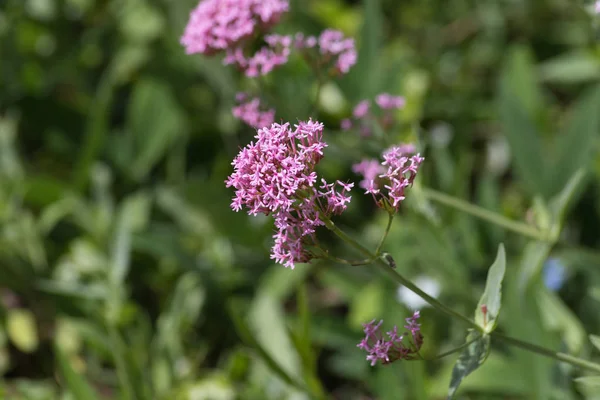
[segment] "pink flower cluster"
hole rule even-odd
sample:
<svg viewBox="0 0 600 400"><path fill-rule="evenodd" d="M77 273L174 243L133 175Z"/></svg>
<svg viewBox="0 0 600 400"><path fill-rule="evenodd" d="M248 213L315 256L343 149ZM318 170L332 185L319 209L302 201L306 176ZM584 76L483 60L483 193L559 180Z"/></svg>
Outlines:
<svg viewBox="0 0 600 400"><path fill-rule="evenodd" d="M244 54L244 49L241 47L227 50L226 56L223 62L227 65L232 64L244 71L245 75L252 78L268 74L276 67L287 63L291 52L291 37L273 34L265 37L265 42L268 44L259 50L253 55L248 57Z"/></svg>
<svg viewBox="0 0 600 400"><path fill-rule="evenodd" d="M345 38L342 32L334 30L324 30L319 37L311 36L305 37L303 33L298 33L294 36L273 34L265 36L266 45L251 56L246 56L242 47L228 49L225 60L225 64L233 64L239 67L249 77L255 77L268 74L276 67L287 63L293 47L299 50L318 49L318 63L325 66L333 62L335 73L346 74L358 59L353 38Z"/></svg>
<svg viewBox="0 0 600 400"><path fill-rule="evenodd" d="M374 320L369 323L363 325L365 336L357 346L368 353L366 359L374 366L378 360L384 364L388 364L398 360L411 360L419 357L418 353L422 346L423 342L423 337L420 331L420 326L417 322L420 316L420 311L415 311L412 316L406 319L407 324L403 327L408 331L401 335L398 335L398 329L395 325L392 330L386 333L387 337L386 339L380 331L380 328L383 322L382 320L377 323ZM404 344L404 339L408 335L408 344Z"/></svg>
<svg viewBox="0 0 600 400"><path fill-rule="evenodd" d="M282 15L288 11L289 3L285 0L202 0L192 12L180 42L185 48L187 54L200 53L210 55L223 50L234 48L244 40L253 36L256 31L265 29L277 23Z"/></svg>
<svg viewBox="0 0 600 400"><path fill-rule="evenodd" d="M375 102L383 114L380 118L371 112L371 102L368 100L361 100L354 108L352 114L352 119L348 118L341 121L341 129L346 131L351 129L356 125L358 125L363 136L371 136L371 124L374 122L379 122L383 128L388 128L393 124L394 120L391 111L404 108L405 104L405 99L401 96L394 96L388 93L381 93L375 97Z"/></svg>
<svg viewBox="0 0 600 400"><path fill-rule="evenodd" d="M338 181L330 185L322 178L320 187L316 188L317 178L315 168L323 156L323 151L327 144L322 140L323 132L323 124L310 120L306 122L299 122L293 130L288 122L282 125L275 123L268 127L259 129L254 142L243 148L233 161L234 171L226 181L226 185L236 189L231 206L236 212L246 206L250 215L264 214L273 215L277 231L274 236L271 258L277 262L293 269L296 262L308 262L314 257L306 246L314 243L314 237L317 226L325 225L321 218L344 212L351 198L348 193L354 185Z"/></svg>
<svg viewBox="0 0 600 400"><path fill-rule="evenodd" d="M273 108L266 111L261 110L261 104L260 99L256 98L247 99L249 98L245 93L238 93L236 98L240 104L233 108L232 112L235 117L253 128L260 128L269 126L274 122L275 116L275 111Z"/></svg>
<svg viewBox="0 0 600 400"><path fill-rule="evenodd" d="M362 175L363 179L358 185L365 190L367 194L371 194L379 206L384 206L384 201L397 210L401 201L405 199L405 189L411 186L417 174L420 165L424 159L419 153L410 155L416 151L414 145L406 145L394 146L384 151L383 156L384 161L380 163L378 160L365 160L353 166L353 171L358 174Z"/></svg>

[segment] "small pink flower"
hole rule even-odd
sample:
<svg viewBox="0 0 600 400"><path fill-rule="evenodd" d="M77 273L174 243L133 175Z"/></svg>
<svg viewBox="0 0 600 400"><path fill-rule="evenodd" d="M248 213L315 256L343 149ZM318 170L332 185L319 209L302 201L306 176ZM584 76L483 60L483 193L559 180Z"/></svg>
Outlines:
<svg viewBox="0 0 600 400"><path fill-rule="evenodd" d="M349 119L343 119L340 124L341 129L345 131L350 130L352 127L352 121Z"/></svg>
<svg viewBox="0 0 600 400"><path fill-rule="evenodd" d="M357 104L353 110L353 115L356 119L360 119L366 117L368 113L370 108L370 104L368 100L363 100Z"/></svg>
<svg viewBox="0 0 600 400"><path fill-rule="evenodd" d="M260 98L253 98L247 101L246 102L247 96L245 93L238 93L235 98L242 103L233 108L232 112L235 117L254 128L260 128L271 125L274 121L275 115L275 109L270 109L266 111L261 110Z"/></svg>
<svg viewBox="0 0 600 400"><path fill-rule="evenodd" d="M405 344L404 340L408 333L399 336L397 326L394 326L392 330L386 333L387 338L379 331L383 321L375 322L375 320L363 325L365 336L359 343L357 347L368 352L366 359L371 362L372 367L380 360L383 364L388 364L395 361L404 359L411 360L418 358L423 342L423 337L420 331L420 325L416 322L420 315L419 311L415 311L413 316L406 319L408 325L404 327L410 331L410 338L409 343Z"/></svg>
<svg viewBox="0 0 600 400"><path fill-rule="evenodd" d="M402 109L405 105L405 101L404 97L398 96L393 96L387 93L382 93L375 97L375 101L381 109L387 110L392 109Z"/></svg>
<svg viewBox="0 0 600 400"><path fill-rule="evenodd" d="M335 30L327 29L321 33L318 39L318 43L320 51L323 55L333 56L337 56L337 59L335 63L336 69L343 74L347 73L352 66L357 62L357 55L355 47L354 39L350 38L345 38L342 32Z"/></svg>
<svg viewBox="0 0 600 400"><path fill-rule="evenodd" d="M366 194L371 194L378 205L383 206L383 201L387 202L392 208L398 209L399 205L405 198L405 190L411 186L417 174L418 169L424 158L417 154L409 155L415 151L414 145L409 144L407 145L394 146L384 151L383 156L384 160L381 164L374 160L365 160L353 166L353 171L358 174L363 176L363 180L360 182L359 186L364 189Z"/></svg>
<svg viewBox="0 0 600 400"><path fill-rule="evenodd" d="M594 7L595 13L599 13L600 15L600 1L596 1Z"/></svg>
<svg viewBox="0 0 600 400"><path fill-rule="evenodd" d="M264 38L267 45L261 48L251 56L246 56L242 47L231 48L227 50L224 60L225 65L234 64L243 71L245 75L252 78L266 75L279 66L287 64L291 50L290 49L292 42L291 36L269 35Z"/></svg>

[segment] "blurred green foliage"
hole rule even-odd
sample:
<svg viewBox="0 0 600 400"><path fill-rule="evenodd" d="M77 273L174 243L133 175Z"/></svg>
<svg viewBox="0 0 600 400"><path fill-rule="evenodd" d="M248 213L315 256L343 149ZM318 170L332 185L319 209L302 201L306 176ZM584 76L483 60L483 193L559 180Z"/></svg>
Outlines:
<svg viewBox="0 0 600 400"><path fill-rule="evenodd" d="M397 287L368 267L347 267L320 262L288 270L269 261L271 222L230 211L231 192L223 186L235 153L253 134L230 115L235 93L251 85L217 59L185 55L178 41L196 0L5 0L0 3L0 373L0 397L10 399L302 399L325 397L340 399L436 399L445 397L455 358L371 368L356 345L361 337L361 323L376 318L400 325L409 308L398 300ZM597 18L590 14L590 4L572 0L311 0L292 0L292 11L277 31L314 33L331 26L357 38L360 61L346 77L324 85L316 113L311 113L315 77L298 59L270 75L266 92L281 117L291 121L312 116L326 123L329 146L322 172L326 177L354 179L349 166L367 153L378 152L337 128L356 102L385 90L408 98L397 140L419 140L427 159L403 213L395 220L386 247L406 277L426 276L441 284L440 301L470 316L484 288L486 273L500 242L507 244L507 281L499 329L521 339L599 360L586 335L600 333L600 158L597 151L600 127L600 53ZM574 382L573 369L534 355L493 344L488 361L461 384L459 399L596 399L599 392ZM515 219L553 230L557 235L557 246L524 238L464 214L429 202L421 190L429 186ZM387 218L356 190L351 208L337 222L366 244L375 244ZM426 358L464 343L464 327L426 308L422 311ZM543 264L552 255L566 267L566 281L558 292L544 286ZM580 167L589 172L568 203L559 193ZM351 251L339 245L339 255Z"/></svg>

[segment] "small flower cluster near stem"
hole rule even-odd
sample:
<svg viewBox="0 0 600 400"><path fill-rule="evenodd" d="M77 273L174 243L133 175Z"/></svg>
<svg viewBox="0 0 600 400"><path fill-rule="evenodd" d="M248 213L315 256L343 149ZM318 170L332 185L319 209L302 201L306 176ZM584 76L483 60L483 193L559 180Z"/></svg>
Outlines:
<svg viewBox="0 0 600 400"><path fill-rule="evenodd" d="M259 98L250 98L246 93L238 93L236 99L239 103L239 105L233 108L232 112L234 117L242 121L253 128L260 128L269 126L274 122L275 116L275 109L263 110L261 107L261 102Z"/></svg>
<svg viewBox="0 0 600 400"><path fill-rule="evenodd" d="M233 210L238 211L246 206L249 215L256 215L260 213L274 216L276 231L270 257L277 262L293 269L297 262L308 262L315 256L307 249L312 245L316 245L315 231L318 226L324 225L323 218L341 214L346 208L351 199L348 193L354 185L338 181L330 183L321 178L319 185L315 167L323 157L323 150L328 146L323 140L323 124L310 120L306 122L300 122L292 129L289 123L281 124L274 123L269 127L259 129L256 136L256 143L252 142L242 150L233 161L234 171L226 181L226 185L236 189L231 205Z"/></svg>
<svg viewBox="0 0 600 400"><path fill-rule="evenodd" d="M404 108L406 103L404 97L400 96L395 96L388 93L381 93L375 97L375 103L379 109L374 112L371 109L371 102L365 99L359 102L354 108L352 114L352 118L347 118L341 121L341 129L345 131L355 128L360 132L361 136L366 137L371 136L373 132L373 124L379 124L383 130L389 130L395 122L393 111Z"/></svg>
<svg viewBox="0 0 600 400"><path fill-rule="evenodd" d="M413 154L416 150L413 145L406 145L394 146L382 152L384 161L380 163L378 160L366 159L359 163L353 166L353 171L364 178L358 185L364 189L366 194L371 194L377 204L381 207L388 205L397 210L400 204L405 198L405 190L411 186L416 176L421 163L425 159L418 154Z"/></svg>
<svg viewBox="0 0 600 400"><path fill-rule="evenodd" d="M384 337L381 331L382 320L377 323L375 320L363 325L365 336L357 346L361 349L365 350L368 354L366 358L373 367L379 360L383 364L388 364L398 360L411 360L420 358L419 353L423 343L423 337L420 330L420 325L417 321L420 316L420 311L415 311L412 316L406 319L406 324L404 327L407 331L399 336L397 326L394 326L392 330L386 333L387 337Z"/></svg>

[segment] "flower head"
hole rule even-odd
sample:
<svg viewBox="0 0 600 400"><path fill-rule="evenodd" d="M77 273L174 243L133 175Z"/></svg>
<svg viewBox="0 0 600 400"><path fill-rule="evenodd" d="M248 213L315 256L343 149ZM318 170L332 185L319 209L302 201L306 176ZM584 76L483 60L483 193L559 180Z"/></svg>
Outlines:
<svg viewBox="0 0 600 400"><path fill-rule="evenodd" d="M357 346L368 353L366 358L373 366L380 360L384 365L402 359L409 360L417 358L423 343L423 337L420 331L420 324L416 323L420 315L419 311L415 311L413 315L405 320L408 322L405 328L409 331L399 336L397 326L394 326L392 330L386 333L387 337L385 337L380 330L383 320L375 324L375 320L363 325L365 336Z"/></svg>
<svg viewBox="0 0 600 400"><path fill-rule="evenodd" d="M228 49L224 61L225 65L231 64L235 65L249 77L255 77L267 75L278 66L284 65L288 62L292 40L291 36L274 35L267 35L265 38L266 45L261 48L251 56L246 56L242 46Z"/></svg>
<svg viewBox="0 0 600 400"><path fill-rule="evenodd" d="M281 124L274 123L270 126L259 129L256 136L256 142L252 142L242 150L233 161L234 171L226 181L226 185L236 189L231 206L236 212L245 207L251 216L260 213L274 216L276 231L271 256L277 262L293 269L296 262L309 262L313 257L306 245L313 244L316 228L324 224L321 218L342 213L352 198L348 194L353 185L338 181L330 185L322 178L318 186L315 167L323 157L323 151L328 145L322 140L323 132L323 124L310 120L306 122L300 122L292 129L289 123Z"/></svg>
<svg viewBox="0 0 600 400"><path fill-rule="evenodd" d="M377 124L385 130L392 128L397 121L393 111L404 108L406 102L403 96L395 96L388 93L380 93L375 98L375 108L371 111L371 101L367 99L362 100L353 108L352 115L352 119L348 119L342 120L346 128L342 127L343 130L348 130L353 126L357 127L362 136L366 137L371 135L373 124Z"/></svg>
<svg viewBox="0 0 600 400"><path fill-rule="evenodd" d="M383 156L384 161L379 163L375 160L364 160L360 163L353 165L353 171L363 176L360 186L369 194L373 196L378 205L383 206L385 201L393 208L398 209L400 204L405 198L405 190L411 186L417 174L420 165L424 159L420 154L416 154L410 155L416 151L414 145L407 145L394 146L384 151Z"/></svg>
<svg viewBox="0 0 600 400"><path fill-rule="evenodd" d="M277 23L282 15L288 11L289 5L288 0L202 0L195 9L191 12L189 20L182 37L181 42L188 54L199 53L210 55L220 51L237 47L241 42L250 37L259 29L265 29Z"/></svg>
<svg viewBox="0 0 600 400"><path fill-rule="evenodd" d="M398 96L393 96L388 93L382 93L375 97L375 101L380 108L385 110L394 109L400 109L404 107L405 101L404 97Z"/></svg>
<svg viewBox="0 0 600 400"><path fill-rule="evenodd" d="M274 121L275 115L275 109L270 109L266 111L261 110L261 106L260 99L254 98L248 100L246 95L239 92L236 98L240 104L232 109L234 117L244 122L250 126L256 128L260 128L271 125Z"/></svg>
<svg viewBox="0 0 600 400"><path fill-rule="evenodd" d="M340 74L344 74L348 73L350 69L357 62L357 54L354 39L350 38L346 38L342 32L337 30L327 29L321 33L318 37L312 36L305 36L301 33L296 34L293 41L296 49L306 49L317 48L321 58L320 63L324 64L333 63L335 73Z"/></svg>

